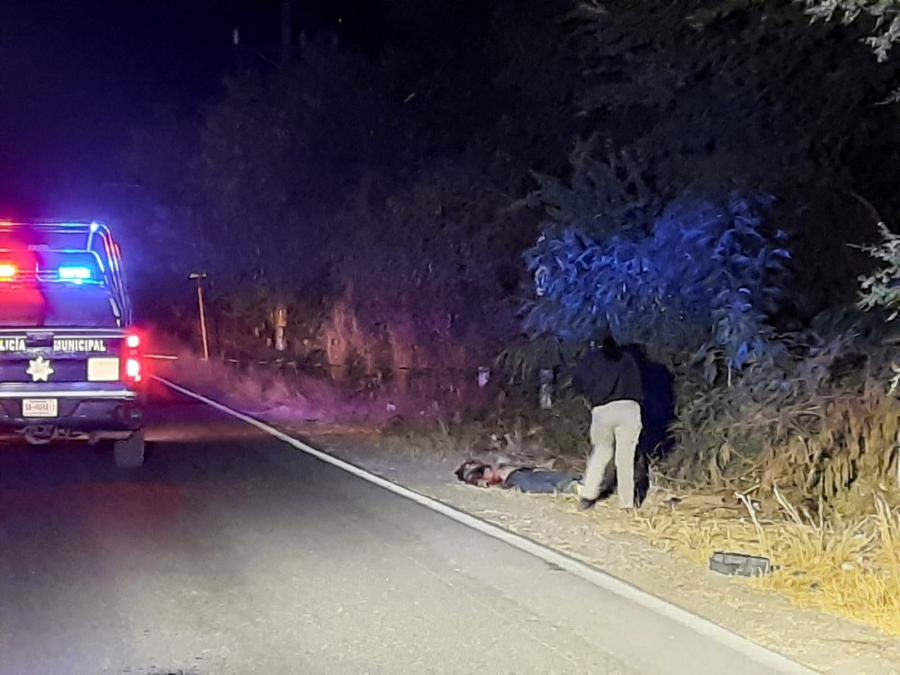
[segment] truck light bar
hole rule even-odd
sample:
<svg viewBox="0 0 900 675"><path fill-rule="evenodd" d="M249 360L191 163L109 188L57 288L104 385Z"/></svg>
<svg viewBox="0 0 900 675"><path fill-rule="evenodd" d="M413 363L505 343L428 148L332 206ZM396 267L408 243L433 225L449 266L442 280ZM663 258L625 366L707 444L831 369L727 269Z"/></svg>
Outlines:
<svg viewBox="0 0 900 675"><path fill-rule="evenodd" d="M91 279L92 275L90 267L80 266L60 266L58 271L60 280L82 281Z"/></svg>

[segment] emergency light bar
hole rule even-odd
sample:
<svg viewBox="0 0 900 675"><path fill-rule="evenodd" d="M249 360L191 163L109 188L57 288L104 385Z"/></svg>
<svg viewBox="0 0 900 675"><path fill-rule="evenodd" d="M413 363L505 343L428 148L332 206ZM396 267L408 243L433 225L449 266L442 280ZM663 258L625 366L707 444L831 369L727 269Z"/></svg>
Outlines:
<svg viewBox="0 0 900 675"><path fill-rule="evenodd" d="M61 266L58 270L59 278L62 280L81 281L91 279L92 275L92 271L89 267L80 265L78 266Z"/></svg>
<svg viewBox="0 0 900 675"><path fill-rule="evenodd" d="M13 222L0 219L0 285L25 283L50 284L57 282L62 286L85 285L109 287L111 294L110 302L119 308L126 324L132 322L132 311L121 266L121 251L110 230L105 224L96 221L80 222L41 221ZM8 256L13 250L27 255L27 263Z"/></svg>

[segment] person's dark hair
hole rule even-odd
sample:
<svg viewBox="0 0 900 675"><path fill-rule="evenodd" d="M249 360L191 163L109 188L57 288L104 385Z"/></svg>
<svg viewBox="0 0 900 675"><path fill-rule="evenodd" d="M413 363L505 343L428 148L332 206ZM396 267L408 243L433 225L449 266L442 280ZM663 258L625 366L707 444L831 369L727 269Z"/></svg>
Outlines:
<svg viewBox="0 0 900 675"><path fill-rule="evenodd" d="M454 473L460 481L472 485L477 485L479 481L483 479L486 471L489 467L487 464L474 460L467 460L460 465Z"/></svg>
<svg viewBox="0 0 900 675"><path fill-rule="evenodd" d="M616 361L620 360L622 356L622 351L619 345L611 335L608 335L603 338L600 349L603 356L611 360Z"/></svg>
<svg viewBox="0 0 900 675"><path fill-rule="evenodd" d="M609 336L610 338L610 333L608 329L602 329L596 328L590 333L589 342L590 347L598 349Z"/></svg>

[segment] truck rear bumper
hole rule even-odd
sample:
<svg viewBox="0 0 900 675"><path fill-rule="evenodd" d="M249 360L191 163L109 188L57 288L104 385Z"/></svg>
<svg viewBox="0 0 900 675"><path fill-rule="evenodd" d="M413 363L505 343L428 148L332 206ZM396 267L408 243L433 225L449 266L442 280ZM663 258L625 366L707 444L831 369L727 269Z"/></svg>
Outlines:
<svg viewBox="0 0 900 675"><path fill-rule="evenodd" d="M52 427L85 433L101 431L134 431L143 427L143 404L137 392L124 388L92 388L88 386L63 386L56 388L40 388L5 385L0 388L0 429L20 430L32 427ZM23 413L23 401L30 400L56 400L57 412L52 416L26 417Z"/></svg>

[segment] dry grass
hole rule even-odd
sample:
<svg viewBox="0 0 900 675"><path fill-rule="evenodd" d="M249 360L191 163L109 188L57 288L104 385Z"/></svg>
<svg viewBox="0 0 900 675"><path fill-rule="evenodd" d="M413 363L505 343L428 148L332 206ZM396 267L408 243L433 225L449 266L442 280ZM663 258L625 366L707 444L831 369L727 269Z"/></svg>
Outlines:
<svg viewBox="0 0 900 675"><path fill-rule="evenodd" d="M232 365L213 361L208 362L200 361L189 353L181 353L177 361L154 363L154 373L189 386L195 390L221 400L247 413L265 416L269 419L315 420L342 426L366 423L368 429L377 429L393 418L402 419L402 427L435 427L444 409L432 402L424 402L413 396L399 396L386 388L373 390L348 387L327 378L313 376L285 367L250 365L239 369Z"/></svg>
<svg viewBox="0 0 900 675"><path fill-rule="evenodd" d="M446 424L439 422L433 432L427 432L403 430L399 435L394 431L388 430L382 437L388 436L390 448L394 451L413 458L421 456L443 460L448 459L460 459L465 456L468 446L467 442L454 435L451 430Z"/></svg>
<svg viewBox="0 0 900 675"><path fill-rule="evenodd" d="M884 359L872 354L868 369L852 371L853 382L831 382L832 367L849 348L838 340L832 348L794 364L794 371L782 376L763 370L728 387L700 388L687 372L681 378L677 418L670 428L676 439L676 448L665 460L664 473L677 479L711 487L727 488L743 480L760 484L766 493L774 483L803 493L804 498L832 500L840 497L860 480L888 483L898 475L898 446L900 442L900 401L885 390Z"/></svg>
<svg viewBox="0 0 900 675"><path fill-rule="evenodd" d="M676 502L671 493L658 489L631 523L621 525L633 531L635 525L655 543L669 550L676 550L705 565L714 551L729 551L770 557L777 570L761 578L745 580L748 584L782 594L801 607L821 610L876 627L893 636L900 637L900 509L882 492L870 492L867 497L872 516L843 518L839 514L827 521L817 514L807 514L796 508L776 489L774 503L760 504L747 495L693 495ZM854 504L852 511L859 512L859 504ZM856 499L867 499L859 493Z"/></svg>

